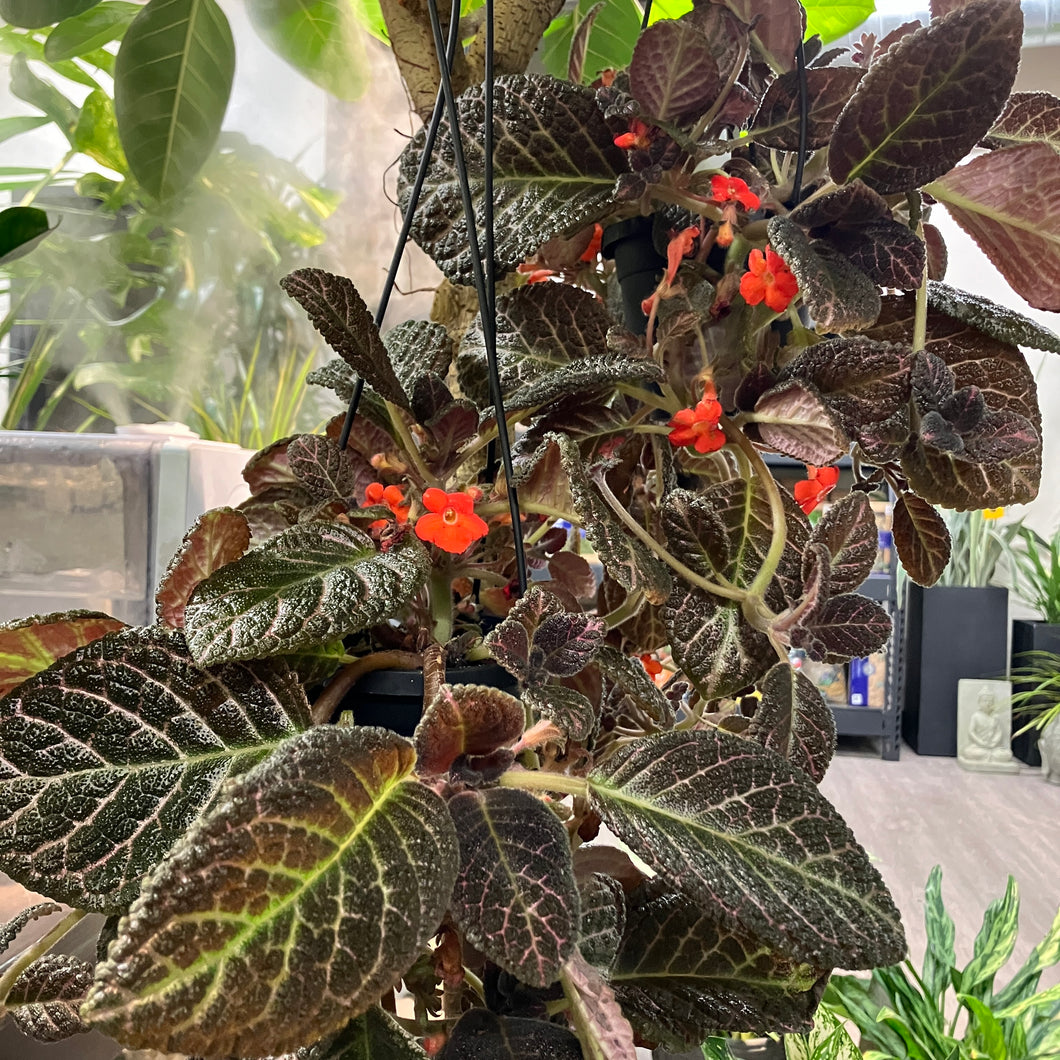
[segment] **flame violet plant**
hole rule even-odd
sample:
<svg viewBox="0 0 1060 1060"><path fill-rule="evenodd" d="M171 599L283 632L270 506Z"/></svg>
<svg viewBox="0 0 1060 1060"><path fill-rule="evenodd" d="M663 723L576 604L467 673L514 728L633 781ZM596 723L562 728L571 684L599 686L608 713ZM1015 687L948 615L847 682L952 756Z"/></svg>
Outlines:
<svg viewBox="0 0 1060 1060"><path fill-rule="evenodd" d="M791 647L831 664L880 649L891 631L887 612L855 591L872 568L878 535L867 493L886 484L896 493L895 543L911 577L930 584L945 566L950 544L936 505L965 510L1027 501L1038 491L1041 418L1021 345L1060 350L1057 339L1022 317L941 284L946 252L928 213L942 203L1031 304L1060 310L1060 101L1040 94L1012 96L1023 24L1014 0L940 3L933 19L845 52L800 43L801 12L792 0L702 4L642 31L626 71L586 71L586 32L573 34L569 80L504 71L456 96L445 72L433 117L402 156L400 191L413 234L449 278L434 319L381 331L349 280L303 269L284 282L339 358L317 375L357 409L320 436L296 435L259 452L244 472L253 496L236 510L209 511L190 532L159 589L157 624L134 630L96 613L34 617L0 631L0 870L48 898L0 931L0 948L60 902L73 909L0 972L0 1002L22 1030L51 1040L95 1027L127 1046L205 1057L633 1059L637 1044L682 1047L727 1033L806 1031L832 970L892 965L906 953L900 918L882 880L837 812L816 790L835 748L835 723L817 688L787 661ZM652 215L659 270L619 323L615 268L600 257L617 225ZM365 682L383 667L422 673L422 715L412 737L358 722ZM95 961L54 951L69 924L89 911L106 915ZM764 451L794 457L810 468L793 496L772 475ZM478 662L511 682L446 680ZM853 487L829 497L849 453ZM479 315L459 311L473 282ZM438 11L425 5L440 55Z"/></svg>

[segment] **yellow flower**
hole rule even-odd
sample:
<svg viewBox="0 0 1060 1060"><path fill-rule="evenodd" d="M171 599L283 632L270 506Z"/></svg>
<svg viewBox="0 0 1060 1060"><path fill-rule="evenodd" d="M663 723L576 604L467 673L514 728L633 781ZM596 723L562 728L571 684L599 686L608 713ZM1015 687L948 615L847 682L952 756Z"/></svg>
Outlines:
<svg viewBox="0 0 1060 1060"><path fill-rule="evenodd" d="M998 508L983 509L982 514L983 518L989 520L995 520L1001 518L1004 514L1004 507L996 507Z"/></svg>

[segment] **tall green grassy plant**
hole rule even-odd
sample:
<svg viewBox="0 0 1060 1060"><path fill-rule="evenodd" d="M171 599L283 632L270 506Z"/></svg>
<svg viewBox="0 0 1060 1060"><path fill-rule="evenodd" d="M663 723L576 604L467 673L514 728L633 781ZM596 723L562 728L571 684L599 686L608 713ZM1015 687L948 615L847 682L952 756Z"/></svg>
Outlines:
<svg viewBox="0 0 1060 1060"><path fill-rule="evenodd" d="M1048 541L1029 527L1019 526L1016 533L1021 547L1011 543L1006 550L1012 564L1015 583L1013 587L1019 596L1030 605L1035 608L1047 623L1060 624L1060 533L1056 534Z"/></svg>

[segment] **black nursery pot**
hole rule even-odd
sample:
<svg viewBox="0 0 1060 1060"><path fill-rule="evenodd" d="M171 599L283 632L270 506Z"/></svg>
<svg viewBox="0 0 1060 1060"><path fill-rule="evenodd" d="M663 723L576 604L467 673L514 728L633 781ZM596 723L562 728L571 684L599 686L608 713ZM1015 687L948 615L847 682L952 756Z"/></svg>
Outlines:
<svg viewBox="0 0 1060 1060"><path fill-rule="evenodd" d="M622 294L624 325L634 334L643 335L646 331L648 317L642 312L641 303L653 294L668 262L657 250L653 241L653 218L638 216L608 225L603 232L601 250L604 257L615 261L617 278Z"/></svg>
<svg viewBox="0 0 1060 1060"><path fill-rule="evenodd" d="M1013 670L1026 666L1028 661L1024 656L1026 652L1045 651L1060 655L1060 625L1037 621L1015 620L1012 625L1011 661ZM1012 748L1014 755L1028 766L1041 767L1041 757L1038 747L1039 730L1033 729L1013 737ZM1030 715L1014 714L1012 720L1012 732L1016 732L1030 720ZM1031 688L1031 684L1013 680L1013 693Z"/></svg>
<svg viewBox="0 0 1060 1060"><path fill-rule="evenodd" d="M368 673L347 693L341 704L341 710L352 710L357 725L378 726L408 737L412 736L422 715L424 689L423 670L382 669ZM471 684L484 685L511 693L518 689L518 681L501 666L490 662L447 668L445 682L451 685Z"/></svg>

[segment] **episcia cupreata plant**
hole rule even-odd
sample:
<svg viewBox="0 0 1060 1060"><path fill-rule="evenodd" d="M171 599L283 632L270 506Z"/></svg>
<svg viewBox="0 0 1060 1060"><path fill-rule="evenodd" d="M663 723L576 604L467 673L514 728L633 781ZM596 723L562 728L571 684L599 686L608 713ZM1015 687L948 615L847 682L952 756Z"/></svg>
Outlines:
<svg viewBox="0 0 1060 1060"><path fill-rule="evenodd" d="M945 566L950 543L935 504L964 509L1026 501L1038 491L1041 419L1022 345L1057 351L1058 339L1023 317L943 285L944 245L928 214L941 202L1032 305L1060 310L1058 100L1010 93L1018 62L1023 18L1011 0L977 0L842 54L799 42L797 5L775 0L738 9L705 3L641 33L627 71L587 71L584 35L572 35L570 79L506 73L494 85L497 304L485 318L465 310L461 290L474 266L448 124L431 159L412 231L450 279L432 322L408 322L381 333L351 282L317 269L299 270L284 283L339 357L314 377L345 399L366 384L346 445L340 421L263 449L247 466L248 502L202 516L159 587L157 624L132 630L96 613L36 617L0 630L0 870L74 912L2 972L0 999L22 1029L52 1039L96 1027L125 1045L205 1057L585 1058L632 1060L637 1044L685 1047L726 1032L807 1032L831 970L894 964L906 951L898 914L883 882L835 809L816 790L835 749L834 718L814 684L788 662L790 648L832 664L880 650L891 631L887 611L856 592L876 561L877 529L868 493L885 484L895 492L895 544L911 577L930 584ZM662 278L644 301L646 337L632 334L610 310L614 271L600 256L596 229L654 211ZM368 674L386 667L422 672L423 714L411 738L356 722ZM485 93L472 86L456 102L474 203L483 206ZM88 910L108 918L94 959L51 952L58 934ZM499 432L489 370L493 333L507 423L520 428L510 475L491 458ZM511 678L505 688L445 680L455 667L493 661ZM762 453L774 450L811 467L792 493L775 478ZM853 488L810 522L850 454ZM410 199L426 133L402 157L402 197ZM520 594L513 524L537 584ZM25 923L21 917L0 935L7 948Z"/></svg>

